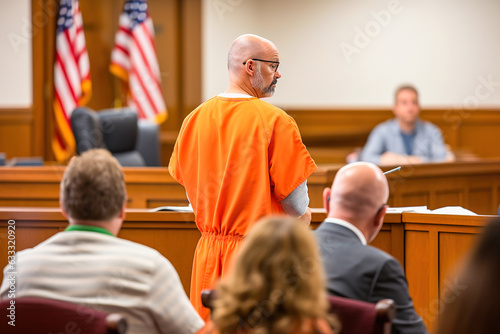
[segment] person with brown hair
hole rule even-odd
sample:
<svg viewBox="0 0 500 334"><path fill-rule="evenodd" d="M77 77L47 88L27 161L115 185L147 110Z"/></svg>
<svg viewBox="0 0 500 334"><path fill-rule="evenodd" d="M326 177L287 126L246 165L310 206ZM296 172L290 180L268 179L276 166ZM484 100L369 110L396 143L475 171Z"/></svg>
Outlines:
<svg viewBox="0 0 500 334"><path fill-rule="evenodd" d="M499 283L500 273L500 218L495 218L487 225L473 250L466 261L458 276L454 281L451 290L443 291L441 299L443 303L435 332L437 334L481 334L500 333L500 322L497 317L500 312L500 287Z"/></svg>
<svg viewBox="0 0 500 334"><path fill-rule="evenodd" d="M409 85L402 85L396 89L393 110L395 118L386 121L376 126L369 135L367 142L361 153L359 160L366 161L381 165L404 164L415 164L427 162L440 162L454 159L451 155L449 156L439 128L432 123L419 119L420 110L418 90L413 86Z"/></svg>
<svg viewBox="0 0 500 334"><path fill-rule="evenodd" d="M0 289L1 299L11 299L9 279L16 274L15 297L39 297L71 302L109 313L120 313L127 317L130 333L194 333L205 324L191 305L184 291L178 275L171 263L156 250L143 245L116 237L122 225L125 215L126 191L122 169L117 160L106 150L94 149L73 158L67 167L61 182L60 203L63 215L69 220L69 227L64 231L56 234L33 248L21 251L16 254L15 274L8 265L4 270L4 279Z"/></svg>
<svg viewBox="0 0 500 334"><path fill-rule="evenodd" d="M287 217L271 217L257 222L248 235L234 260L233 265L219 283L216 291L217 295L212 316L213 322L206 327L205 333L332 333L331 324L337 331L340 327L336 319L328 315L328 304L323 271L320 261L318 248L312 233L306 225L293 218Z"/></svg>

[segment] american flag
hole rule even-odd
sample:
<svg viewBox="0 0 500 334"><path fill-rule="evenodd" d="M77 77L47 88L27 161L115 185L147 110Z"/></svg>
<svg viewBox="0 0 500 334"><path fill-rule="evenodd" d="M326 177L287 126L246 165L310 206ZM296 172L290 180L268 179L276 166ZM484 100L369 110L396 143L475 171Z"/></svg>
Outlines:
<svg viewBox="0 0 500 334"><path fill-rule="evenodd" d="M128 105L137 110L139 118L152 120L160 124L168 117L160 85L160 72L154 44L154 29L152 20L148 13L148 6L146 0L127 0L124 5L124 9L119 20L119 28L115 37L115 45L112 52L110 69L112 73L127 83L129 96Z"/></svg>
<svg viewBox="0 0 500 334"><path fill-rule="evenodd" d="M75 153L75 142L71 127L70 119L72 111L78 106L83 105L90 99L91 93L91 86L89 61L83 29L83 23L81 13L79 7L78 0L60 0L59 15L57 23L55 59L54 68L54 87L55 95L54 99L55 131L52 142L53 151L56 159L61 162L68 160Z"/></svg>

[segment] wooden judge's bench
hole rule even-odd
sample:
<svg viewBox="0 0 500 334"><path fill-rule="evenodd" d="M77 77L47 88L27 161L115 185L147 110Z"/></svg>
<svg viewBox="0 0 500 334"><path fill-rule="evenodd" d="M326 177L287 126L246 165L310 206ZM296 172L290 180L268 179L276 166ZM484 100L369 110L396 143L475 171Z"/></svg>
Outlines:
<svg viewBox="0 0 500 334"><path fill-rule="evenodd" d="M500 159L463 162L403 166L403 170L388 175L390 189L389 206L403 206L426 205L431 209L452 205L462 206L479 214L496 214L500 199ZM61 166L45 166L41 167L0 167L0 206L58 207L59 186L65 167ZM170 176L166 167L157 167L139 168L125 167L124 171L127 190L129 208L152 208L165 205L188 205L184 188ZM333 179L341 164L323 165L308 178L310 206L317 208L322 207L322 193L324 188L331 186ZM387 170L393 167L382 168Z"/></svg>
<svg viewBox="0 0 500 334"><path fill-rule="evenodd" d="M452 282L449 277L458 261L469 249L483 227L491 217L485 216L463 216L404 213L386 215L383 228L372 244L395 256L403 265L417 311L431 329L436 316L449 298L440 299L440 291ZM178 272L185 289L189 290L190 275L195 246L200 236L191 213L161 212L148 212L147 208L151 208L163 205L183 205L187 204L184 189L171 178L166 168L124 168L128 197L127 217L119 236L155 248L170 260ZM388 175L390 188L389 205L396 206L426 205L431 209L446 206L462 206L477 213L485 215L496 214L500 198L500 159L487 161L405 166L402 171ZM16 221L16 251L34 246L66 227L67 222L58 210L59 184L65 167L45 166L41 167L0 167L0 268L7 264L8 221ZM308 180L311 208L322 208L321 194L325 186L330 186L340 165L321 166ZM316 227L325 217L323 209L315 209L312 226Z"/></svg>
<svg viewBox="0 0 500 334"><path fill-rule="evenodd" d="M386 215L383 228L372 244L396 257L405 269L411 295L417 311L431 329L439 310L449 298L440 299L440 291L454 281L450 277L458 260L468 251L478 234L491 217L485 216L464 216L403 213ZM193 213L163 212L149 212L143 209L129 209L119 237L134 241L151 247L157 250L170 260L177 271L187 293L189 289L191 268L195 248L200 235L196 227ZM8 224L15 225L15 243L16 251L32 247L60 231L65 230L67 223L59 209L53 208L0 208L0 267L5 267L7 260ZM322 222L326 215L323 209L315 209L313 215L312 229L316 227Z"/></svg>

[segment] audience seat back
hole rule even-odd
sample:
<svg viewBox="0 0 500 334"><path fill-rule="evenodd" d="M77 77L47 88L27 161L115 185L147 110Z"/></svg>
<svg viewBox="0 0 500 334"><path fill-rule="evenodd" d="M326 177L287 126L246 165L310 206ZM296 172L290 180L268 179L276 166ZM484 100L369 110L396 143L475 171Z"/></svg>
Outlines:
<svg viewBox="0 0 500 334"><path fill-rule="evenodd" d="M390 299L384 299L375 304L365 302L336 296L329 296L330 312L338 316L342 326L342 334L391 334L391 329L392 321L395 317L395 310L394 301Z"/></svg>
<svg viewBox="0 0 500 334"><path fill-rule="evenodd" d="M109 314L102 312L77 304L61 301L42 298L26 297L22 297L11 300L16 303L12 304L10 299L5 299L0 301L0 314L2 321L0 321L0 333L11 334L20 334L51 333L55 334L64 333L99 334L126 334L128 325L126 320L122 315L114 313Z"/></svg>

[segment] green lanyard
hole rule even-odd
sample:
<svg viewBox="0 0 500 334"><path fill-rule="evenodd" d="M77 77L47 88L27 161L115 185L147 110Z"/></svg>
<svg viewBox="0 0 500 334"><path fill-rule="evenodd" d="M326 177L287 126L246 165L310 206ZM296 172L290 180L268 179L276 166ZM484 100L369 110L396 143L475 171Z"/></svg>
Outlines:
<svg viewBox="0 0 500 334"><path fill-rule="evenodd" d="M84 225L70 225L64 230L67 231L78 231L95 232L104 234L112 236L114 236L112 233L105 229L101 227L92 226Z"/></svg>

